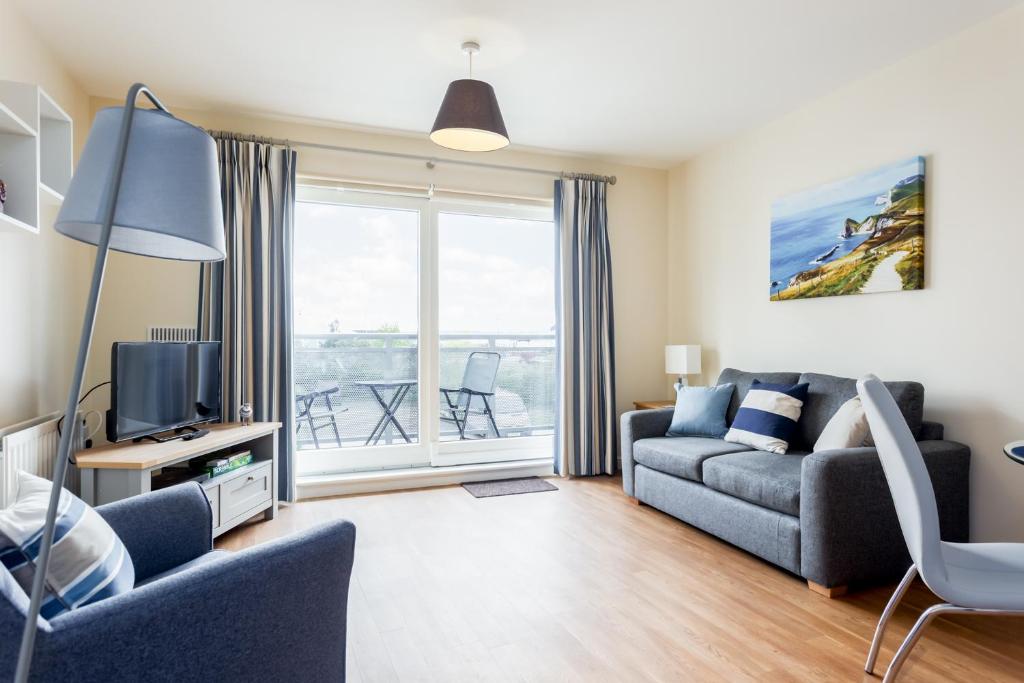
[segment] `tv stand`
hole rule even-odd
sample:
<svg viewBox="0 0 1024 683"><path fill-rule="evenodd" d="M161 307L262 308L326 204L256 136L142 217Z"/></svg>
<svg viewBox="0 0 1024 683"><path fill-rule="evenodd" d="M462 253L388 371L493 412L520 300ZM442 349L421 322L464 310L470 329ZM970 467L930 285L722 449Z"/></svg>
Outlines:
<svg viewBox="0 0 1024 683"><path fill-rule="evenodd" d="M211 431L208 429L200 429L193 426L186 426L173 430L174 436L159 436L159 433L133 438L131 441L136 444L148 440L158 443L164 443L176 440L190 441L208 435Z"/></svg>
<svg viewBox="0 0 1024 683"><path fill-rule="evenodd" d="M253 455L252 462L242 467L199 482L210 501L213 515L213 535L217 536L257 515L263 515L265 519L274 519L277 507L277 445L280 422L247 424L210 424L207 429L182 434L180 438L155 442L125 442L103 446L78 452L76 462L81 474L81 497L91 505L100 505L147 492L162 485L161 478L154 479L164 468L196 458L248 449ZM205 431L204 439L197 436Z"/></svg>

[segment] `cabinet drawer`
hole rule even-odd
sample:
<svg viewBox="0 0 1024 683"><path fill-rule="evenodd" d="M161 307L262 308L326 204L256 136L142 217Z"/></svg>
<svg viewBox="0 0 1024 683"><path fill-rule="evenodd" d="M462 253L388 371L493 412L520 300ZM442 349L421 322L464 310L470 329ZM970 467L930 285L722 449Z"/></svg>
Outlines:
<svg viewBox="0 0 1024 683"><path fill-rule="evenodd" d="M221 512L220 517L221 523L225 523L272 498L271 481L271 463L267 462L253 467L237 477L220 485L220 504Z"/></svg>
<svg viewBox="0 0 1024 683"><path fill-rule="evenodd" d="M212 512L212 528L215 529L220 525L220 485L216 486L204 487L204 491L210 503Z"/></svg>

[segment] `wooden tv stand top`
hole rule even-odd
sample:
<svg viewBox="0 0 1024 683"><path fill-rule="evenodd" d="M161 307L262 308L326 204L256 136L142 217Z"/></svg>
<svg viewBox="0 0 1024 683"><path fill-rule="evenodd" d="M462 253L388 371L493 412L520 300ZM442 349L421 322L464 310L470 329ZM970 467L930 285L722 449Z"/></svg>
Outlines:
<svg viewBox="0 0 1024 683"><path fill-rule="evenodd" d="M209 425L210 433L203 437L187 441L177 440L160 443L146 441L135 443L130 441L102 446L76 453L76 463L79 468L149 470L222 449L274 432L283 426L280 422L252 423L248 426L238 423L225 423Z"/></svg>

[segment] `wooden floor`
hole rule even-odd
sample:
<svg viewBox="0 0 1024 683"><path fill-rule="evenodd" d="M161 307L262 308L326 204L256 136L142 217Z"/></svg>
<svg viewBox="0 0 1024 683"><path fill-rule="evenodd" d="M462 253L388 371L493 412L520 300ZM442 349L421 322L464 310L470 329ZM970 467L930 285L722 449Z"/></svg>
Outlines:
<svg viewBox="0 0 1024 683"><path fill-rule="evenodd" d="M861 670L871 636L891 587L874 589L831 600L810 592L803 581L653 509L631 505L615 479L554 480L560 491L477 500L458 487L318 500L284 507L275 521L250 524L220 538L217 546L238 550L330 519L347 518L357 525L358 539L349 610L349 681L876 681ZM901 681L1024 681L1024 619L969 616L935 621L904 668ZM919 582L910 592L893 621L879 661L883 670L894 650L922 609L938 600Z"/></svg>

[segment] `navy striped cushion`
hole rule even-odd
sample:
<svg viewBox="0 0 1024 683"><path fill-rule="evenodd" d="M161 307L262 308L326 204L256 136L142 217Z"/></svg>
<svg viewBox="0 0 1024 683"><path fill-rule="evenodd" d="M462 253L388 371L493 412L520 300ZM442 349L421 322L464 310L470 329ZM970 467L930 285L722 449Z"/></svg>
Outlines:
<svg viewBox="0 0 1024 683"><path fill-rule="evenodd" d="M47 620L61 613L132 589L135 577L133 564L122 542L103 518L84 502L66 490L61 492L53 547L47 574L47 590L40 614ZM13 504L0 512L0 560L27 594L31 591L52 482L23 472L18 472L18 493Z"/></svg>
<svg viewBox="0 0 1024 683"><path fill-rule="evenodd" d="M738 411L724 440L750 446L756 449L782 454L787 452L808 393L808 384L769 384L754 380Z"/></svg>

